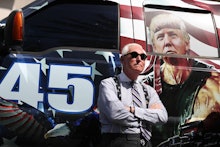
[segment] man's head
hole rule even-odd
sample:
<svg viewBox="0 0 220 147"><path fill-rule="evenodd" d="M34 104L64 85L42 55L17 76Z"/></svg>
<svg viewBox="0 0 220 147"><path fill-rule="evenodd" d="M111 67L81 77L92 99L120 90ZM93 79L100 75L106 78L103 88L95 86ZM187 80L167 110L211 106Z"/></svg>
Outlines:
<svg viewBox="0 0 220 147"><path fill-rule="evenodd" d="M122 50L121 63L122 63L123 71L131 80L136 80L137 76L144 70L145 66L146 53L142 46L136 43L132 43L125 45Z"/></svg>
<svg viewBox="0 0 220 147"><path fill-rule="evenodd" d="M190 39L189 35L186 30L185 24L184 23L181 19L176 16L172 14L160 14L156 16L151 20L150 29L149 27L150 31L151 39L153 46L155 52L166 54L179 54L183 55L188 54L190 47Z"/></svg>

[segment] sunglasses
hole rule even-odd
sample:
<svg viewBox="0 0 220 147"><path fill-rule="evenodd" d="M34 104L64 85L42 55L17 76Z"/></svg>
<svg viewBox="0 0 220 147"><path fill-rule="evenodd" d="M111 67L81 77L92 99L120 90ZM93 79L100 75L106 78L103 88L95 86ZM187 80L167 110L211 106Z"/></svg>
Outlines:
<svg viewBox="0 0 220 147"><path fill-rule="evenodd" d="M141 54L136 53L138 52L131 52L129 53L124 55L124 56L131 55L132 58L138 58L136 57L140 55L141 59L141 60L145 60L147 57L147 55L143 53Z"/></svg>

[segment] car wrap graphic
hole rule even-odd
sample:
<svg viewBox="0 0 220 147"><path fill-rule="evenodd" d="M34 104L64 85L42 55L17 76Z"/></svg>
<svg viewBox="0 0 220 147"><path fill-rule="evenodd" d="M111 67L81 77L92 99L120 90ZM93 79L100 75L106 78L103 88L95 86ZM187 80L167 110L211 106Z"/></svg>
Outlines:
<svg viewBox="0 0 220 147"><path fill-rule="evenodd" d="M207 64L208 66L201 64L201 68L192 68L197 74L196 78L201 77L205 81L211 74L214 78L208 81L211 88L216 90L212 95L220 98L219 77L220 70L219 49L220 32L219 11L220 3L215 1L191 0L127 0L109 0L109 2L114 2L119 7L118 40L113 43L118 44L117 51L111 49L99 48L100 43L97 48L90 47L63 46L48 48L42 51L37 48L31 48L27 51L18 50L14 51L13 49L6 55L0 57L0 121L0 143L12 142L14 146L32 143L40 143L41 146L62 145L67 145L85 147L91 146L96 147L100 138L100 127L98 115L97 101L99 84L102 79L112 76L116 73L116 69L120 66L120 52L122 47L127 43L134 42L141 44L147 50L148 56L146 63L146 69L141 76L145 77L149 75L153 77L151 84L160 95L164 90L162 87L160 68L161 63L160 59L166 55L153 52L152 45L149 34L149 25L151 20L155 15L163 13L172 13L178 15L184 22L191 39L190 54L189 58ZM219 99L217 99L216 107L212 107L215 111L199 121L194 121L184 124L180 134L176 136L168 136L166 128L161 129L162 133L155 131L152 140L153 145L168 146L183 145L188 144L195 145L219 144L219 132L217 122L219 122L219 113L214 113L219 111L218 103ZM23 9L25 16L29 13L38 15L38 11L46 9L54 0L47 0L49 1L36 2L35 5L30 5ZM196 98L201 87L196 87L201 80L197 80L191 79L192 87L178 87L177 91L185 88L185 92L178 95ZM193 114L194 101L190 101L191 110L185 113L190 118ZM207 130L211 131L211 136L216 139L213 141L204 134ZM177 117L168 116L172 123ZM37 28L41 28L45 29L43 24L38 24ZM169 109L174 109L173 103L169 103ZM75 26L84 24L74 21ZM101 33L106 31L105 27L102 27ZM203 97L206 93L206 91L198 96ZM42 42L49 46L51 42ZM90 39L92 39L97 40L91 34ZM27 29L29 31L30 39L32 36L31 31ZM209 91L210 87L205 87L205 90ZM205 105L207 101L199 101ZM55 25L61 25L56 21ZM60 36L68 32L60 33ZM205 74L200 74L200 72L205 72ZM208 144L203 144L203 140ZM213 130L218 130L214 133L213 134ZM65 19L61 24L67 21ZM192 90L187 93L188 89ZM212 122L215 118L216 122Z"/></svg>

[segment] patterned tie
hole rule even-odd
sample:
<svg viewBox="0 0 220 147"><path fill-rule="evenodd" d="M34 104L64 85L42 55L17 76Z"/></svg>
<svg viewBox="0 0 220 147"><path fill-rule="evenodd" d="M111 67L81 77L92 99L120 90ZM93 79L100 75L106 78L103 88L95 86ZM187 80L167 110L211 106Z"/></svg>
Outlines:
<svg viewBox="0 0 220 147"><path fill-rule="evenodd" d="M131 88L132 94L132 98L134 105L134 106L141 107L142 107L142 103L140 99L140 95L138 91L137 86L136 87L135 82L132 82L132 90Z"/></svg>
<svg viewBox="0 0 220 147"><path fill-rule="evenodd" d="M138 107L142 107L142 102L140 98L140 94L139 93L136 85L135 82L133 82L131 83L132 87L131 90L132 94L132 98L134 105L134 106ZM142 136L145 140L149 140L149 137L146 136L149 136L149 134L146 129L145 130L142 126L142 123L140 128Z"/></svg>

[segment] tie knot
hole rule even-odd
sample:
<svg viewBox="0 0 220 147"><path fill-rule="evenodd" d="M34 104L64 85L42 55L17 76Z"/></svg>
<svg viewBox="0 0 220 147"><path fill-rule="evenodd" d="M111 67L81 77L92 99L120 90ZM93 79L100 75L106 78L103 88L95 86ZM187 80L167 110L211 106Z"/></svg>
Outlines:
<svg viewBox="0 0 220 147"><path fill-rule="evenodd" d="M131 81L130 83L132 88L135 84L135 81Z"/></svg>
<svg viewBox="0 0 220 147"><path fill-rule="evenodd" d="M137 83L135 81L131 81L131 87L136 89L137 88L137 84L136 86Z"/></svg>

